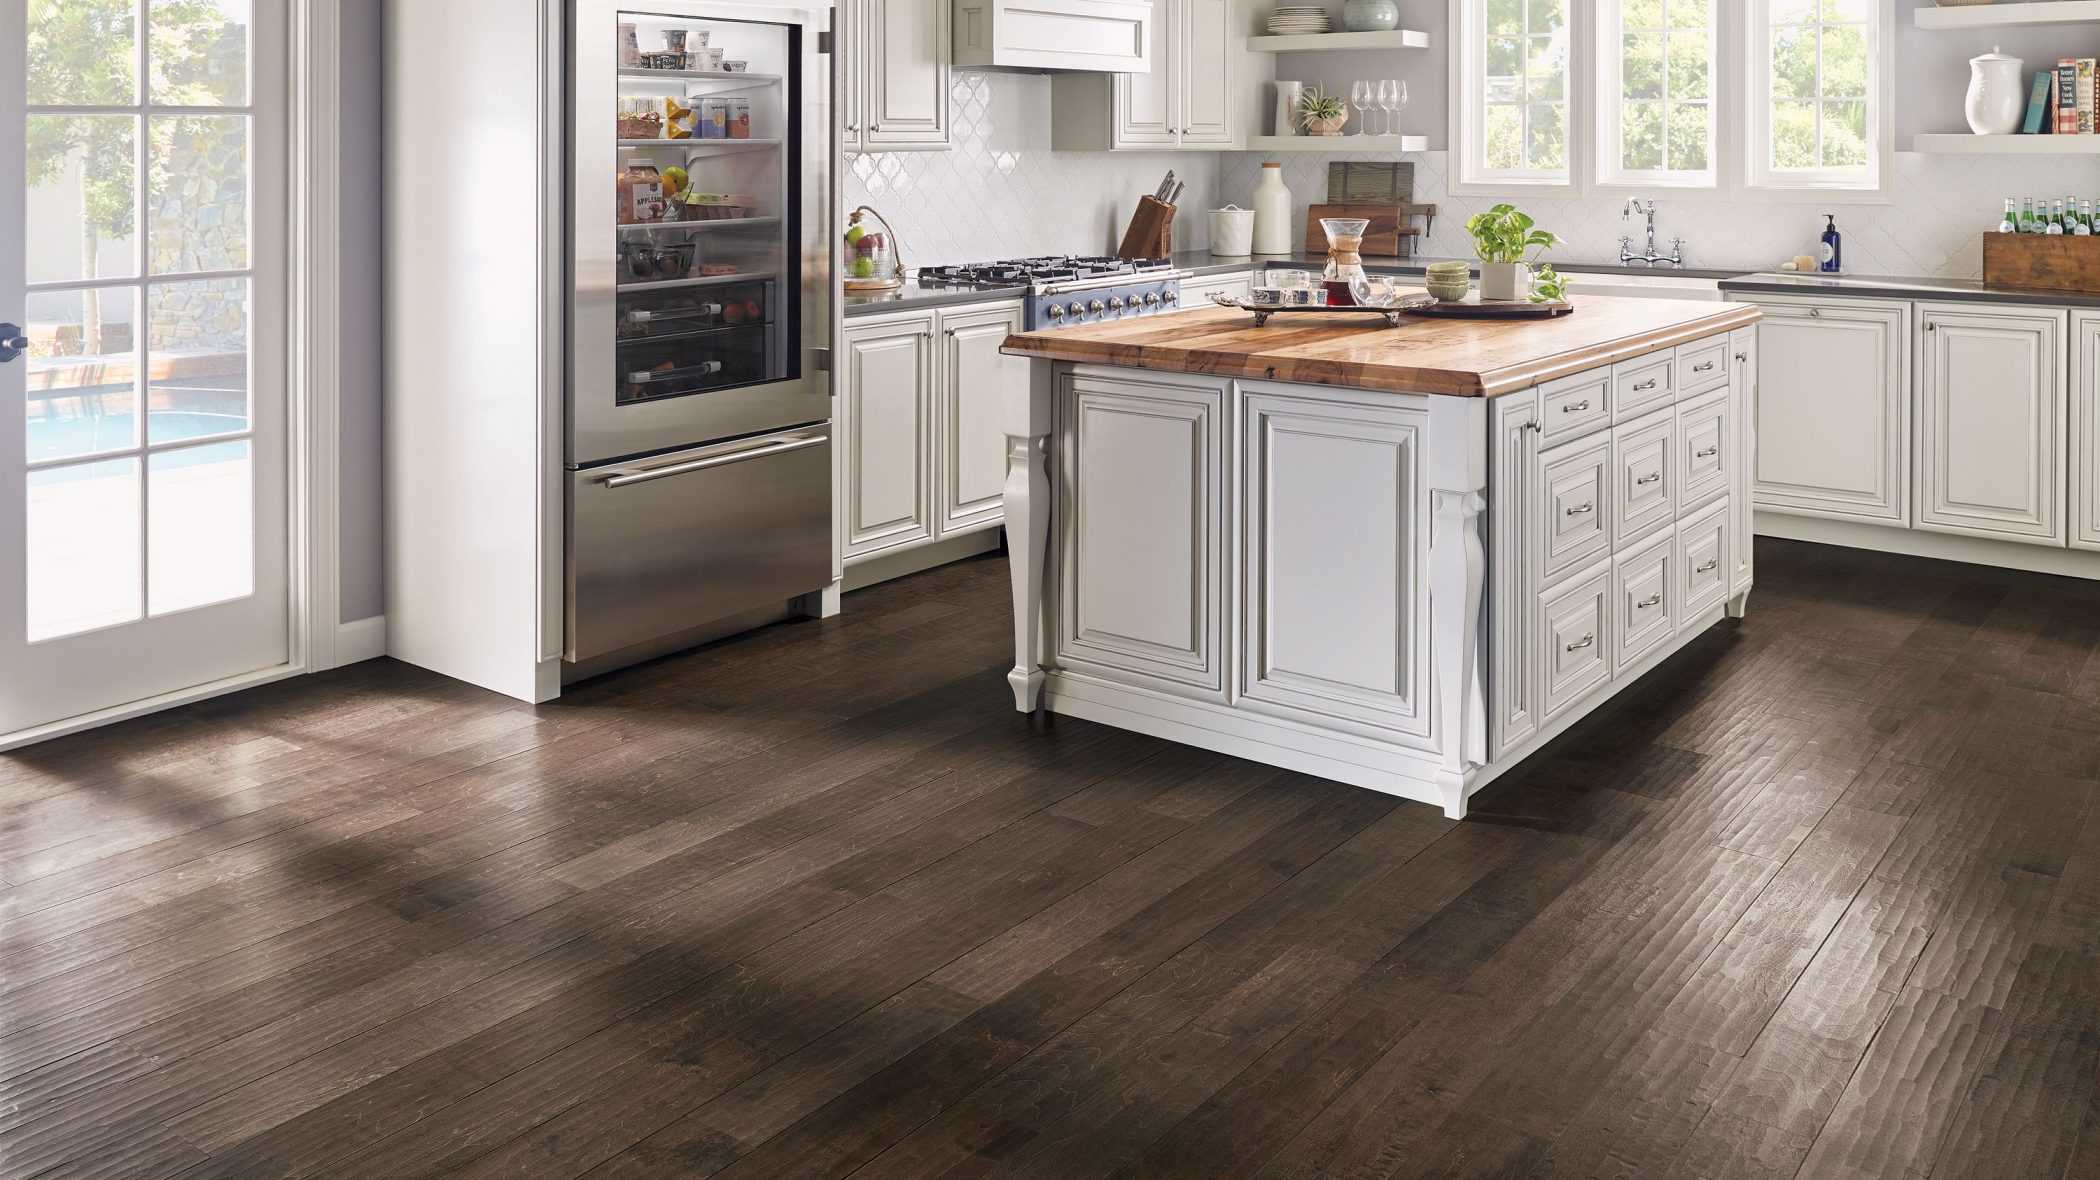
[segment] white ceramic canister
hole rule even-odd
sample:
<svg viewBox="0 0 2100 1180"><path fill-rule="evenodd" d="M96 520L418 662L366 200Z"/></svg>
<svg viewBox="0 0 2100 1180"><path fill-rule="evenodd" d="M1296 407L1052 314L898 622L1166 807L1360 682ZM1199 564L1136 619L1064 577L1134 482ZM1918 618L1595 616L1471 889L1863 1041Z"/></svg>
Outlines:
<svg viewBox="0 0 2100 1180"><path fill-rule="evenodd" d="M1295 114L1297 106L1304 89L1303 82L1278 80L1274 82L1276 100L1273 135L1284 136L1300 134Z"/></svg>
<svg viewBox="0 0 2100 1180"><path fill-rule="evenodd" d="M2026 98L2022 58L2002 54L1994 45L1992 52L1970 59L1972 72L1965 100L1966 119L1973 132L1979 135L2002 135L2014 133L2019 126Z"/></svg>
<svg viewBox="0 0 2100 1180"><path fill-rule="evenodd" d="M1265 161L1252 200L1253 205L1252 248L1257 254L1289 254L1295 248L1292 227L1293 201L1291 193L1282 180L1280 163Z"/></svg>
<svg viewBox="0 0 2100 1180"><path fill-rule="evenodd" d="M1251 255L1256 215L1254 211L1229 205L1224 208L1209 211L1209 249L1212 254L1233 257Z"/></svg>

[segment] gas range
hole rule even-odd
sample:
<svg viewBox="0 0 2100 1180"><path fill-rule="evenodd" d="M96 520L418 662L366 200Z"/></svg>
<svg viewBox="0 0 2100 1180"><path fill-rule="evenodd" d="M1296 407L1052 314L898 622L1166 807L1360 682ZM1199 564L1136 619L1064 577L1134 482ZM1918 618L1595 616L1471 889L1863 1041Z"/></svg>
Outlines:
<svg viewBox="0 0 2100 1180"><path fill-rule="evenodd" d="M1179 306L1181 280L1186 276L1167 259L1127 259L1105 256L1045 256L978 264L921 268L916 277L921 288L980 289L1024 286L1024 329L1050 329L1156 313Z"/></svg>

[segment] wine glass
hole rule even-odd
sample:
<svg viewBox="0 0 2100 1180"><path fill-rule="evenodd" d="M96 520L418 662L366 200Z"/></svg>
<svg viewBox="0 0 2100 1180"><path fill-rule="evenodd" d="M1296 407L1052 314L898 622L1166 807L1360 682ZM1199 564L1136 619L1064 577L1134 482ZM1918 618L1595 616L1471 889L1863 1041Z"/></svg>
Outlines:
<svg viewBox="0 0 2100 1180"><path fill-rule="evenodd" d="M1350 103L1357 110L1359 125L1358 135L1365 134L1364 123L1364 114L1373 106L1373 90L1370 82L1363 80L1359 80L1352 83L1350 95Z"/></svg>
<svg viewBox="0 0 2100 1180"><path fill-rule="evenodd" d="M1407 89L1404 81L1388 79L1378 83L1378 102L1386 117L1386 134L1394 134L1396 125L1395 117L1407 104Z"/></svg>

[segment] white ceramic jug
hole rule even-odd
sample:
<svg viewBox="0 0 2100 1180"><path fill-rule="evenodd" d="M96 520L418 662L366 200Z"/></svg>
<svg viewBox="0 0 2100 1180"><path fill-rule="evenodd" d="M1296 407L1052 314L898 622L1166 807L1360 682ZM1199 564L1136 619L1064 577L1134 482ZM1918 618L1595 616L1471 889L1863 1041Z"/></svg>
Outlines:
<svg viewBox="0 0 2100 1180"><path fill-rule="evenodd" d="M1258 254L1289 254L1295 249L1292 229L1293 200L1291 192L1282 181L1280 163L1265 162L1252 199L1254 210L1252 242L1253 251Z"/></svg>
<svg viewBox="0 0 2100 1180"><path fill-rule="evenodd" d="M1972 74L1965 99L1965 116L1972 130L1977 135L2001 135L2014 133L2020 124L2026 98L2022 59L2000 53L1995 45L1992 52L1971 59Z"/></svg>

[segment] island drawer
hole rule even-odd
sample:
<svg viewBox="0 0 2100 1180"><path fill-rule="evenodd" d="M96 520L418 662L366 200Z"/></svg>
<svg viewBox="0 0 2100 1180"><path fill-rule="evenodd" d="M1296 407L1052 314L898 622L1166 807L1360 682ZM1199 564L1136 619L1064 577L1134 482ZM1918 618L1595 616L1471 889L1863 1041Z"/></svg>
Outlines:
<svg viewBox="0 0 2100 1180"><path fill-rule="evenodd" d="M1617 638L1614 671L1622 672L1672 635L1680 597L1677 581L1676 537L1673 529L1658 536L1635 551L1619 556L1613 564L1613 621Z"/></svg>
<svg viewBox="0 0 2100 1180"><path fill-rule="evenodd" d="M1679 514L1691 513L1728 489L1733 467L1734 429L1730 391L1724 387L1680 404L1676 409L1678 426L1680 483L1679 494Z"/></svg>
<svg viewBox="0 0 2100 1180"><path fill-rule="evenodd" d="M1611 372L1607 366L1555 380L1540 387L1541 405L1540 446L1550 447L1579 437L1609 424L1611 417Z"/></svg>
<svg viewBox="0 0 2100 1180"><path fill-rule="evenodd" d="M1677 560L1680 570L1681 623L1725 599L1728 595L1732 536L1729 521L1729 503L1724 498L1677 525Z"/></svg>
<svg viewBox="0 0 2100 1180"><path fill-rule="evenodd" d="M1677 447L1677 420L1674 411L1667 407L1643 418L1612 428L1611 439L1613 489L1615 505L1612 548L1624 548L1666 525L1675 517L1676 493L1675 454Z"/></svg>
<svg viewBox="0 0 2100 1180"><path fill-rule="evenodd" d="M1541 624L1539 630L1547 645L1542 662L1545 672L1543 704L1545 720L1552 720L1610 678L1612 641L1610 627L1611 566L1604 562L1565 584L1540 596Z"/></svg>
<svg viewBox="0 0 2100 1180"><path fill-rule="evenodd" d="M1680 346L1675 350L1674 383L1680 395L1700 392L1726 383L1729 377L1728 352L1728 338L1724 335Z"/></svg>
<svg viewBox="0 0 2100 1180"><path fill-rule="evenodd" d="M1672 401L1674 394L1673 375L1674 355L1667 350L1616 364L1612 367L1613 421L1625 422Z"/></svg>
<svg viewBox="0 0 2100 1180"><path fill-rule="evenodd" d="M1608 555L1611 547L1610 436L1600 435L1593 439L1560 448L1541 456L1542 478L1537 483L1545 500L1544 555L1543 582L1551 583L1562 575Z"/></svg>

